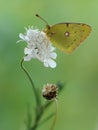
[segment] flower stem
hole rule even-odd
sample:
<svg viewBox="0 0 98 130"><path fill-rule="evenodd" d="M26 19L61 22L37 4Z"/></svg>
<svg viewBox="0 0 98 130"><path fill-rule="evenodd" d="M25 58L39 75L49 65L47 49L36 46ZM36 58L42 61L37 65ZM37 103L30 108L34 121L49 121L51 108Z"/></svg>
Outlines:
<svg viewBox="0 0 98 130"><path fill-rule="evenodd" d="M37 106L39 104L39 100L37 92L34 85L33 81L30 76L30 75L23 65L24 59L22 59L21 62L21 67L23 71L24 71L28 78L32 86L33 91L35 95L36 102Z"/></svg>
<svg viewBox="0 0 98 130"><path fill-rule="evenodd" d="M53 130L56 122L58 110L58 103L56 98L54 98L56 109L55 116L51 127L50 130Z"/></svg>
<svg viewBox="0 0 98 130"><path fill-rule="evenodd" d="M36 130L36 128L37 128L42 115L42 113L39 114L41 115L37 115L35 122L33 126L30 130Z"/></svg>

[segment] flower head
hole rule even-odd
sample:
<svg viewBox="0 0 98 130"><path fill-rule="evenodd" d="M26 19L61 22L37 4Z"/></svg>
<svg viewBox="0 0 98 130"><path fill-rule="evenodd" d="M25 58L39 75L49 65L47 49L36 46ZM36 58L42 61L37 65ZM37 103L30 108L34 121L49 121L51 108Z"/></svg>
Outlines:
<svg viewBox="0 0 98 130"><path fill-rule="evenodd" d="M57 93L58 89L56 85L54 84L46 84L48 85L44 85L42 92L43 97L47 99L47 100L51 100L57 97Z"/></svg>
<svg viewBox="0 0 98 130"><path fill-rule="evenodd" d="M22 40L23 41L27 42L27 46L24 50L25 55L24 60L25 61L29 61L33 58L35 58L44 63L44 66L47 67L55 68L56 66L56 62L53 60L56 59L57 55L54 51L55 49L52 45L52 44L49 39L48 39L46 35L43 31L39 31L38 29L33 29L33 27L30 28L30 26L27 30L26 28L26 34L24 34L20 33L19 36Z"/></svg>

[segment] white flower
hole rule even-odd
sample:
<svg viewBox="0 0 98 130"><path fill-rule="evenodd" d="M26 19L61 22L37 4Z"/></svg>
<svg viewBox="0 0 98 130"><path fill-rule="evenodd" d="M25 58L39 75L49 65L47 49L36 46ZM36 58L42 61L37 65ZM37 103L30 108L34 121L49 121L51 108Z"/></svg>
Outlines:
<svg viewBox="0 0 98 130"><path fill-rule="evenodd" d="M43 62L45 67L49 67L54 68L56 67L56 62L53 60L56 59L57 55L54 51L55 49L52 45L52 44L49 40L46 35L43 31L39 31L38 29L33 29L33 27L30 28L30 26L27 30L26 28L26 34L24 34L20 33L19 36L22 40L23 41L27 42L27 46L24 50L25 55L24 60L25 61L29 61L33 58L36 58L42 62Z"/></svg>

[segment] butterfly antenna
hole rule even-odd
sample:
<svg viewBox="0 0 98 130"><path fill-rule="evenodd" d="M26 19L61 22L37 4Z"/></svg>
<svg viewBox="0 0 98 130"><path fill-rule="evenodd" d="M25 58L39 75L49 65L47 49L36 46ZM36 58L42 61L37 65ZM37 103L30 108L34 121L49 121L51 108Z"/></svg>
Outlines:
<svg viewBox="0 0 98 130"><path fill-rule="evenodd" d="M43 21L45 22L47 27L50 27L47 21L40 16L41 15L36 14L35 16L39 18Z"/></svg>

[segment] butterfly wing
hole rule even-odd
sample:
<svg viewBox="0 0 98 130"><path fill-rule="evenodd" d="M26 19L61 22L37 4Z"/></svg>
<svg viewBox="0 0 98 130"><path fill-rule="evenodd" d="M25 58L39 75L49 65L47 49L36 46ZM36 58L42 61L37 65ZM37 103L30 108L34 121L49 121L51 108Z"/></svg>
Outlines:
<svg viewBox="0 0 98 130"><path fill-rule="evenodd" d="M51 39L49 40L52 41L55 46L61 50L69 54L73 52L81 43L82 42L86 39L89 34L91 30L91 27L88 25L80 23L58 23L60 24L56 24L52 26L47 27L45 31L47 36Z"/></svg>

